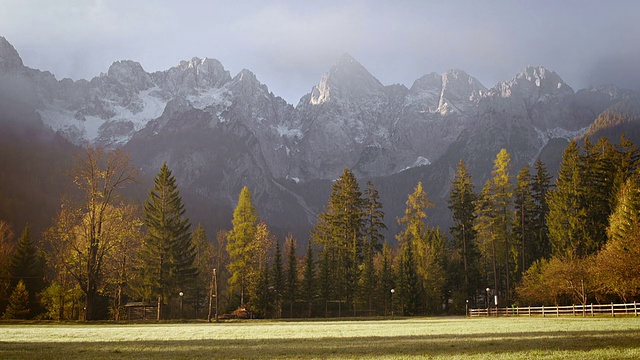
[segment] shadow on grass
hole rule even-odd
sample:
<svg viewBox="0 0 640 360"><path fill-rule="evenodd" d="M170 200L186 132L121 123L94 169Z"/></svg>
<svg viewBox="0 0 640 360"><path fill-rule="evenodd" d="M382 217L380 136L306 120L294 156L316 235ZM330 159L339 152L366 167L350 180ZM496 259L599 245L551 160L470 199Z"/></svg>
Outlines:
<svg viewBox="0 0 640 360"><path fill-rule="evenodd" d="M334 358L417 357L458 357L471 356L490 357L501 354L508 356L542 355L560 352L576 353L601 350L611 354L611 358L618 358L625 353L640 357L640 330L604 331L528 332L502 334L489 333L466 335L444 335L401 337L370 337L307 339L214 340L161 341L81 342L0 342L0 359L90 359L94 358L125 359L225 358L261 359L266 358L294 358L301 359L324 358Z"/></svg>

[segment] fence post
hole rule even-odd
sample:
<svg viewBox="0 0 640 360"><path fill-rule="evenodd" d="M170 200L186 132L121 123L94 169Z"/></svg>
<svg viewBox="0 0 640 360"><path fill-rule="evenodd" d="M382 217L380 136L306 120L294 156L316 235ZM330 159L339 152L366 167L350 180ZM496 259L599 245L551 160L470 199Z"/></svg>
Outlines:
<svg viewBox="0 0 640 360"><path fill-rule="evenodd" d="M542 314L544 318L545 316L545 314L544 305L542 305Z"/></svg>
<svg viewBox="0 0 640 360"><path fill-rule="evenodd" d="M612 317L615 317L614 307L614 303L612 301L611 306L611 311Z"/></svg>
<svg viewBox="0 0 640 360"><path fill-rule="evenodd" d="M556 314L558 318L560 314L559 313L559 306L556 306Z"/></svg>
<svg viewBox="0 0 640 360"><path fill-rule="evenodd" d="M634 312L635 316L638 316L637 308L637 304L635 300L634 303Z"/></svg>
<svg viewBox="0 0 640 360"><path fill-rule="evenodd" d="M591 311L591 315L593 318L594 314L593 307L593 303L590 304Z"/></svg>
<svg viewBox="0 0 640 360"><path fill-rule="evenodd" d="M529 305L528 310L528 316L531 317L531 305Z"/></svg>

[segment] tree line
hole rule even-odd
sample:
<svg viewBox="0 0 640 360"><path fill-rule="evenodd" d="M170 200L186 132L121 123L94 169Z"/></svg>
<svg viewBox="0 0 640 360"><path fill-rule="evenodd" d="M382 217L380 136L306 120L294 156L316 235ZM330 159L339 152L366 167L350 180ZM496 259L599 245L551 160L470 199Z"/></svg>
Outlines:
<svg viewBox="0 0 640 360"><path fill-rule="evenodd" d="M259 217L249 187L241 190L229 229L218 231L211 240L202 226L191 226L174 176L166 163L161 166L142 206L123 201L121 190L136 179L137 171L125 153L88 147L76 161L72 180L79 192L64 197L53 225L35 242L28 225L17 240L8 224L0 219L0 304L4 318L92 319L128 319L128 305L154 309L152 319L231 317L257 317L261 318L447 314L464 313L466 306L489 307L495 299L502 306L637 300L640 293L640 230L639 149L623 136L617 145L602 137L594 144L586 138L582 147L572 140L566 148L555 182L540 160L514 174L509 153L503 148L496 156L490 177L478 193L466 164L460 159L450 186L448 206L453 222L447 233L428 224L427 210L433 206L420 181L407 199L404 215L396 219L402 231L388 239L385 212L376 186L368 180L362 190L354 174L347 167L333 184L327 204L319 216L303 252L292 234L280 241Z"/></svg>

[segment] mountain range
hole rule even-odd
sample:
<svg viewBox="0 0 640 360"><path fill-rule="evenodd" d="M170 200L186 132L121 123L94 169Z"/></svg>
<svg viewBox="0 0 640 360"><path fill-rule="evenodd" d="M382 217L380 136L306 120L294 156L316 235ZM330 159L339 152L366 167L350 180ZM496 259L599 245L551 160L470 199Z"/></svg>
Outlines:
<svg viewBox="0 0 640 360"><path fill-rule="evenodd" d="M489 88L462 70L449 70L442 74L430 73L416 80L409 88L403 85L383 85L351 56L345 53L295 106L275 95L249 69L232 76L219 61L210 58L185 60L168 70L148 73L137 61L115 61L106 72L89 80L56 79L52 73L26 67L14 47L0 36L0 78L1 122L20 126L22 117L9 108L19 106L43 132L50 131L56 142L67 141L65 148L86 144L127 150L141 171L140 184L128 195L142 200L160 166L165 160L176 176L192 222L201 222L210 233L230 226L231 214L241 187L250 186L260 215L279 234L292 231L304 242L313 223L328 200L331 182L348 166L361 181L372 179L380 190L392 236L396 217L402 214L407 196L420 180L436 205L429 221L446 229L450 221L445 199L458 160L465 159L479 191L490 174L495 154L503 147L511 153L514 173L541 157L552 173L557 169L563 149L569 139L606 132L609 137L629 133L636 144L640 139L635 121L640 113L640 94L608 85L575 91L554 72L538 66L528 66L520 73ZM611 112L626 114L630 120L624 124L609 124L596 120ZM30 146L30 139L24 138L24 146Z"/></svg>

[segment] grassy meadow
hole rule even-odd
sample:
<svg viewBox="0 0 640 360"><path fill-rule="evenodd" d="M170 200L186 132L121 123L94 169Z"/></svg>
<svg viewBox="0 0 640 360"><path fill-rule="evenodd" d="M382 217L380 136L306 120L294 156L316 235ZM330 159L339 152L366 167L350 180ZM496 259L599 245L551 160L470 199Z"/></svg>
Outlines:
<svg viewBox="0 0 640 360"><path fill-rule="evenodd" d="M488 318L477 319L455 318L438 318L350 321L311 321L305 322L271 321L230 322L226 323L94 324L81 323L65 324L38 324L4 323L0 325L0 359L169 359L228 358L251 359L269 358L290 359L349 359L498 358L547 358L640 359L640 318L624 318Z"/></svg>

